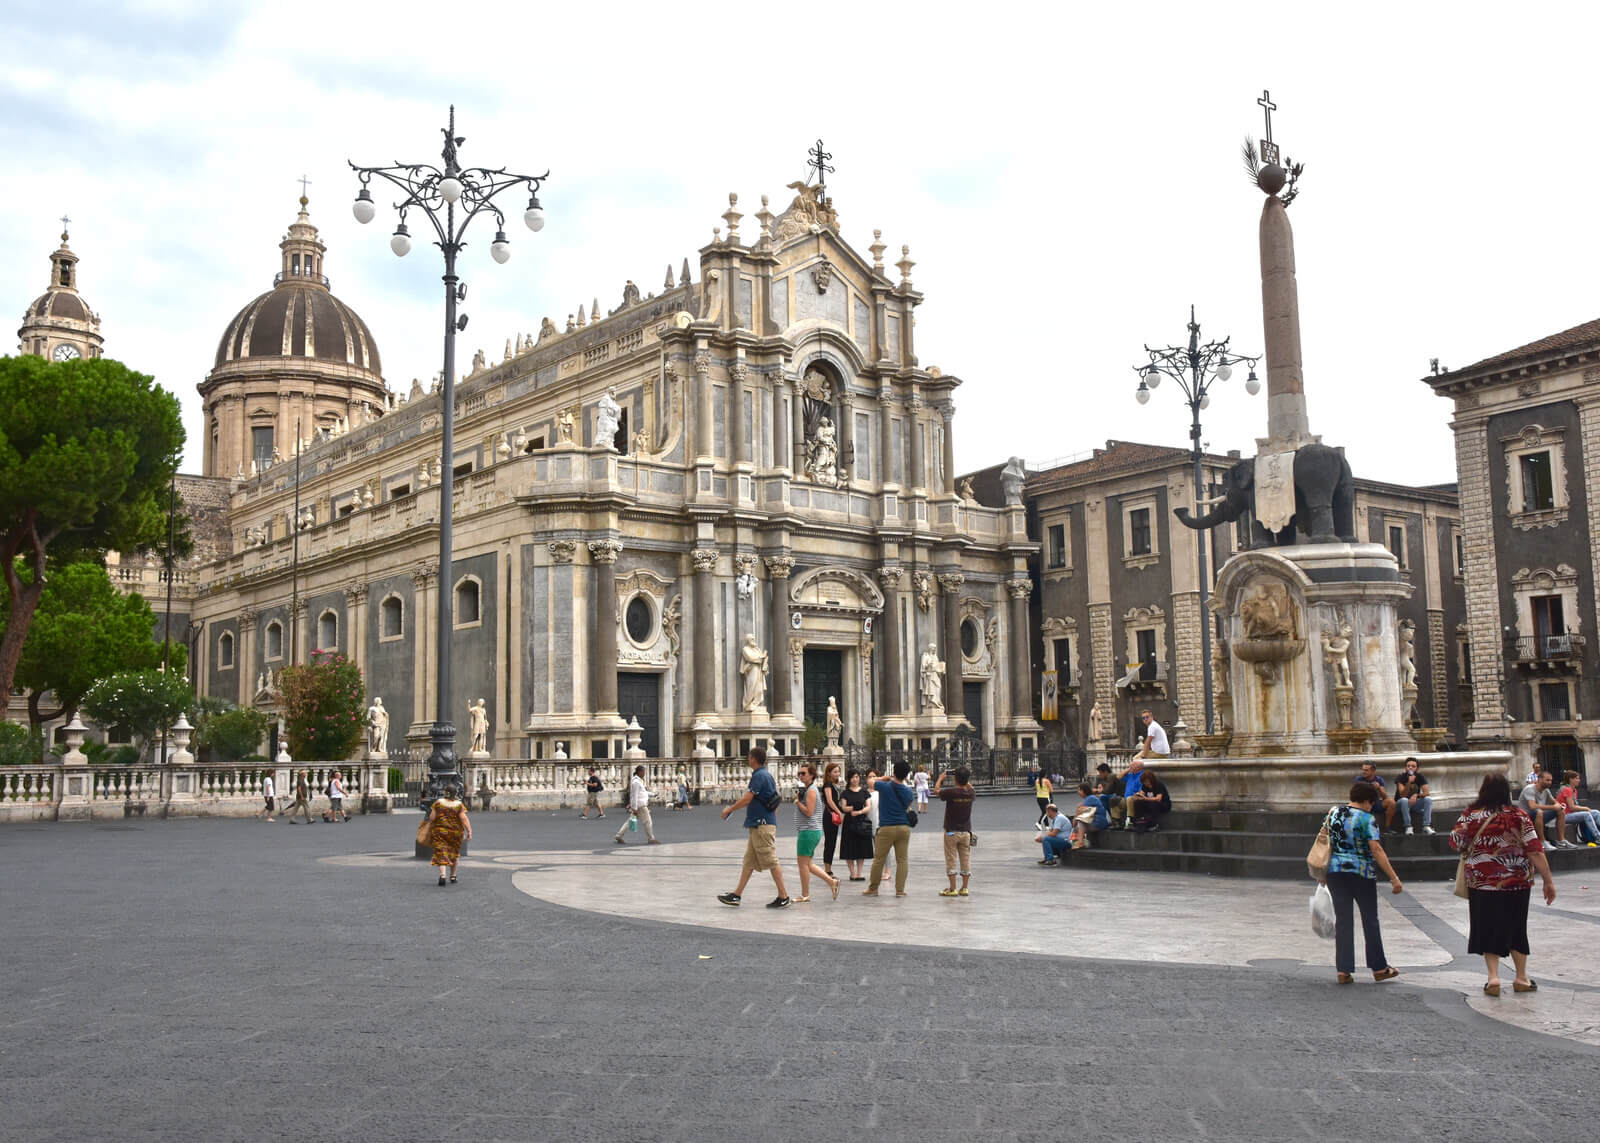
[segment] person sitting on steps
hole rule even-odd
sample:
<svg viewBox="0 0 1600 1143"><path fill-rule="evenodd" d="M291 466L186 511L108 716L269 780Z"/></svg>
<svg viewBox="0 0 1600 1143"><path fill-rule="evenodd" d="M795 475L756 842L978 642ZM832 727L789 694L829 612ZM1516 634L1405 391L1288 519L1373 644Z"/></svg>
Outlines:
<svg viewBox="0 0 1600 1143"><path fill-rule="evenodd" d="M1086 847L1089 843L1089 834L1106 829L1109 824L1108 814L1102 797L1094 792L1094 787L1086 781L1079 784L1078 789L1081 799L1074 816L1070 847L1075 849Z"/></svg>
<svg viewBox="0 0 1600 1143"><path fill-rule="evenodd" d="M1154 832L1159 829L1161 816L1171 811L1172 805L1170 794L1164 784L1153 770L1145 769L1140 773L1140 790L1127 798L1133 831L1141 833Z"/></svg>
<svg viewBox="0 0 1600 1143"><path fill-rule="evenodd" d="M1600 845L1600 813L1577 802L1577 792L1581 778L1579 772L1568 770L1563 773L1564 782L1557 795L1558 804L1565 808L1567 819L1575 825L1579 840L1591 848Z"/></svg>
<svg viewBox="0 0 1600 1143"><path fill-rule="evenodd" d="M1428 779L1420 772L1418 758L1406 757L1404 771L1396 777L1394 803L1398 807L1405 835L1413 835L1412 813L1420 812L1422 832L1431 835L1437 832L1431 827L1432 801Z"/></svg>

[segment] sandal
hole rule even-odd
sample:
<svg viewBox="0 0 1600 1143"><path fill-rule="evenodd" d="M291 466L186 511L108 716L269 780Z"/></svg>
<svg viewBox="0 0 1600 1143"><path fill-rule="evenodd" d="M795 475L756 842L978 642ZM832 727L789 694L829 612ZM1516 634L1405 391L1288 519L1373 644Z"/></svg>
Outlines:
<svg viewBox="0 0 1600 1143"><path fill-rule="evenodd" d="M944 897L954 897L958 896L958 890L948 888L939 891L939 896Z"/></svg>
<svg viewBox="0 0 1600 1143"><path fill-rule="evenodd" d="M1400 975L1399 970L1392 966L1388 966L1383 969L1373 973L1374 980L1380 982L1392 979Z"/></svg>
<svg viewBox="0 0 1600 1143"><path fill-rule="evenodd" d="M1499 981L1486 983L1483 987L1483 992L1487 995L1495 997L1499 997L1501 990L1501 985Z"/></svg>
<svg viewBox="0 0 1600 1143"><path fill-rule="evenodd" d="M809 895L804 895L793 898L795 903L809 903L811 899Z"/></svg>
<svg viewBox="0 0 1600 1143"><path fill-rule="evenodd" d="M837 878L831 882L831 887L832 899L837 901L841 883Z"/></svg>
<svg viewBox="0 0 1600 1143"><path fill-rule="evenodd" d="M1513 981L1513 990L1517 993L1523 993L1534 992L1538 990L1537 982L1530 978L1529 982L1525 985Z"/></svg>
<svg viewBox="0 0 1600 1143"><path fill-rule="evenodd" d="M1339 972L1337 975L1337 983L1341 985L1354 984L1354 978L1351 973Z"/></svg>

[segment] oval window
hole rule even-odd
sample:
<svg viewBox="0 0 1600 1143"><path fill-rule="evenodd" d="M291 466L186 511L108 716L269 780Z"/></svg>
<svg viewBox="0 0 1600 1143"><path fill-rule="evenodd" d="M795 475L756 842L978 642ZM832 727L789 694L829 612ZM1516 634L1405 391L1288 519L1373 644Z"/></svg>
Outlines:
<svg viewBox="0 0 1600 1143"><path fill-rule="evenodd" d="M969 618L962 623L960 631L960 638L961 648L964 656L970 659L976 657L979 644L979 634L975 622Z"/></svg>
<svg viewBox="0 0 1600 1143"><path fill-rule="evenodd" d="M634 642L642 644L648 640L653 624L652 608L642 596L635 596L629 603L625 612L625 626L627 634Z"/></svg>

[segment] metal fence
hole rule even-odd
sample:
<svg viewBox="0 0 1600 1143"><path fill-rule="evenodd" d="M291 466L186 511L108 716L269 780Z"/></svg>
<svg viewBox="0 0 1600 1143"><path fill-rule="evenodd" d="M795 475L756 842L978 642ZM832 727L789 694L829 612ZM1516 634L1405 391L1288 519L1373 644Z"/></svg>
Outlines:
<svg viewBox="0 0 1600 1143"><path fill-rule="evenodd" d="M957 735L935 749L926 750L875 750L853 742L845 744L847 767L861 770L873 769L880 773L890 773L897 762L907 762L914 773L920 765L932 777L945 770L964 767L970 771L973 784L982 790L998 792L1031 788L1035 775L1042 772L1062 782L1077 782L1086 776L1087 755L1083 749L1071 743L1050 743L1034 748L991 748L975 737Z"/></svg>

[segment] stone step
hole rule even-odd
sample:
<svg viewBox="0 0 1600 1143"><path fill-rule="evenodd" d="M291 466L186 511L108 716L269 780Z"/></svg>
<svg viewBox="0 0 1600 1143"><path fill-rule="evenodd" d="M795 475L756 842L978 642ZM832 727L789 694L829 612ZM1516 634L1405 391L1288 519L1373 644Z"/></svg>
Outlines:
<svg viewBox="0 0 1600 1143"><path fill-rule="evenodd" d="M1314 837L1326 812L1263 811L1256 810L1189 811L1176 809L1163 818L1162 829L1184 830L1268 832L1305 834ZM1459 816L1461 810L1436 808L1432 818L1433 826L1441 834L1447 834ZM1398 836L1403 827L1397 817L1393 828L1384 830L1385 837Z"/></svg>
<svg viewBox="0 0 1600 1143"><path fill-rule="evenodd" d="M1293 857L1305 855L1316 836L1310 825L1302 832L1291 833L1241 830L1174 830L1164 825L1156 834L1142 834L1117 830L1105 831L1095 837L1095 847L1107 849L1137 849L1155 840L1159 847L1187 852ZM1434 835L1416 835L1409 837L1393 833L1385 834L1381 841L1392 858L1456 857L1445 832Z"/></svg>

